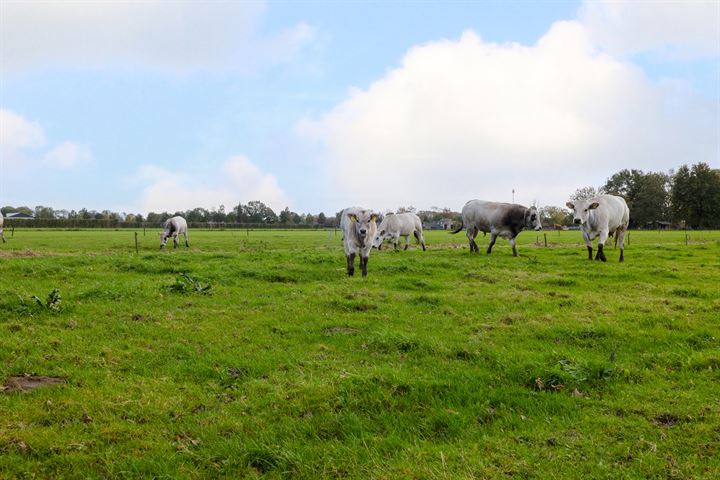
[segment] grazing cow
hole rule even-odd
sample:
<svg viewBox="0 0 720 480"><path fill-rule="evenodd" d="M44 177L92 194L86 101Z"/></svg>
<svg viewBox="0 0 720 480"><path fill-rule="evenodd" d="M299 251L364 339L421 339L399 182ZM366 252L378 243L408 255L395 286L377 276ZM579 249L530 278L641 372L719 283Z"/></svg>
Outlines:
<svg viewBox="0 0 720 480"><path fill-rule="evenodd" d="M607 261L603 249L605 243L608 237L614 235L620 246L620 262L624 262L624 240L629 221L629 209L625 201L622 197L610 195L599 195L589 199L569 202L565 205L572 210L574 224L580 225L588 251L589 259L592 260L592 240L599 236L597 253L595 260Z"/></svg>
<svg viewBox="0 0 720 480"><path fill-rule="evenodd" d="M189 248L188 237L188 229L186 220L180 216L176 216L167 220L164 225L164 231L160 233L160 242L161 240L160 249L164 248L169 237L173 238L174 249L178 247L178 238L180 234L183 234L185 239L185 246Z"/></svg>
<svg viewBox="0 0 720 480"><path fill-rule="evenodd" d="M360 266L363 278L367 276L367 268L369 253L372 248L372 241L376 235L377 227L376 221L378 215L369 210L358 207L350 207L343 210L341 214L340 225L343 236L344 249L347 260L347 273L350 277L354 275L354 261L356 254L360 254Z"/></svg>
<svg viewBox="0 0 720 480"><path fill-rule="evenodd" d="M528 208L522 205L475 200L469 200L462 209L462 221L460 226L450 233L456 234L465 227L471 251L480 252L475 240L479 231L491 234L490 242L486 254L490 254L498 236L509 239L513 252L513 256L518 256L515 243L516 236L525 228L532 228L539 231L542 227L536 207Z"/></svg>
<svg viewBox="0 0 720 480"><path fill-rule="evenodd" d="M402 213L400 214L389 214L381 221L377 228L377 234L373 241L373 247L377 247L379 251L384 240L389 239L393 239L394 248L397 250L400 235L405 238L405 245L404 249L407 250L409 246L410 240L409 235L414 235L418 244L422 246L424 252L426 247L422 230L422 223L419 217L414 213Z"/></svg>
<svg viewBox="0 0 720 480"><path fill-rule="evenodd" d="M4 219L1 211L0 213L0 238L1 238L3 243L6 243L6 241L4 237L4 233L3 229Z"/></svg>

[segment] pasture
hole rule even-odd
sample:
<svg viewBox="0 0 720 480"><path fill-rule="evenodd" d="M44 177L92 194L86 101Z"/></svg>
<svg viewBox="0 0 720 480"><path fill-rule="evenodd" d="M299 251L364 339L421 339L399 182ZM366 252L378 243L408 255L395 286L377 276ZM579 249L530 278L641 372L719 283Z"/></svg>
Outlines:
<svg viewBox="0 0 720 480"><path fill-rule="evenodd" d="M483 254L489 237L478 237L481 254L470 254L464 234L426 231L428 250L371 252L367 278L347 278L339 231L190 231L190 249L160 251L157 230L139 231L140 253L136 255L132 230L40 231L18 229L0 249L0 385L0 478L151 478L252 477L325 478L719 478L720 468L720 232L691 232L687 246L684 232L631 231L623 265L608 241L607 263L589 261L579 232L522 232L518 238L519 258L513 258L507 241L499 240L491 256ZM57 377L61 383L23 392L11 387L6 378L26 375Z"/></svg>

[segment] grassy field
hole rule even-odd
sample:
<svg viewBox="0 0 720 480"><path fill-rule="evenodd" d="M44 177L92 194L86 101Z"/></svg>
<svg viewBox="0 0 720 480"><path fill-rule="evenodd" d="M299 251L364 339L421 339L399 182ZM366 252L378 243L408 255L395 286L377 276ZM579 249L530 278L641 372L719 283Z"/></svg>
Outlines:
<svg viewBox="0 0 720 480"><path fill-rule="evenodd" d="M470 254L464 234L426 232L429 251L372 251L368 278L347 278L339 234L329 231L190 231L191 249L160 252L156 231L139 232L140 254L135 254L133 231L18 231L0 247L0 385L12 376L41 375L62 378L62 383L24 392L7 390L0 394L0 478L152 478L254 477L323 478L720 478L720 232L692 232L686 245L685 232L631 232L624 265L617 262L619 251L607 248L608 263L589 261L579 232L547 232L548 248L542 233L524 232L518 239L519 258L512 258L507 241L499 240L492 255Z"/></svg>

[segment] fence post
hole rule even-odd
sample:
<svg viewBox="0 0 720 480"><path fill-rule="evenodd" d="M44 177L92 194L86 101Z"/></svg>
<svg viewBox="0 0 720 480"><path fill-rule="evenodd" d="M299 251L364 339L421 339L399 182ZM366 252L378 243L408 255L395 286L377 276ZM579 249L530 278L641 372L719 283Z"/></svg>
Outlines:
<svg viewBox="0 0 720 480"><path fill-rule="evenodd" d="M135 246L136 254L140 253L139 252L138 241L138 233L136 232L134 232L135 244Z"/></svg>
<svg viewBox="0 0 720 480"><path fill-rule="evenodd" d="M548 234L544 233L544 243L546 248L548 246L547 241L547 235Z"/></svg>

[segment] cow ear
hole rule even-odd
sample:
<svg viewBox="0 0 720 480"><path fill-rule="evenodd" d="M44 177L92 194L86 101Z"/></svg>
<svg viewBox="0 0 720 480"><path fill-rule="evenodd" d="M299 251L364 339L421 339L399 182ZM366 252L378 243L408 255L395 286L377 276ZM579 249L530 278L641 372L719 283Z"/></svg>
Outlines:
<svg viewBox="0 0 720 480"><path fill-rule="evenodd" d="M353 213L347 213L348 217L352 222L356 222L357 220L357 216Z"/></svg>
<svg viewBox="0 0 720 480"><path fill-rule="evenodd" d="M377 221L378 216L376 215L378 214L372 214L370 218L370 220L374 222Z"/></svg>
<svg viewBox="0 0 720 480"><path fill-rule="evenodd" d="M594 202L590 204L588 208L590 209L594 209L598 208L599 204L598 202Z"/></svg>
<svg viewBox="0 0 720 480"><path fill-rule="evenodd" d="M569 209L574 210L575 207L573 203L569 202L567 202L566 205Z"/></svg>

